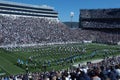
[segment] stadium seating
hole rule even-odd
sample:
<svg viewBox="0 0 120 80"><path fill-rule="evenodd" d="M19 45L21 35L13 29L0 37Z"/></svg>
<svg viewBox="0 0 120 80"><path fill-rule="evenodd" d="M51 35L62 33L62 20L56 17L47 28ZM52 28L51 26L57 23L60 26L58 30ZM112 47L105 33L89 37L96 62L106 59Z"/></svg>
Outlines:
<svg viewBox="0 0 120 80"><path fill-rule="evenodd" d="M94 19L103 19L116 18L120 18L119 14L120 16L119 12L120 14L120 9L118 8L112 8L110 9L81 9L81 13L80 14L81 16L79 17L83 18ZM101 14L102 14L102 15L101 16Z"/></svg>
<svg viewBox="0 0 120 80"><path fill-rule="evenodd" d="M0 39L1 43L0 44L3 45L14 44L12 45L19 44L31 44L42 43L63 42L70 41L71 37L70 39L69 33L70 35L69 29L70 28L68 28L63 24L62 23L55 20L42 18L26 17L20 17L4 16L0 16L1 20L0 22L0 26L1 30L0 28L1 37Z"/></svg>
<svg viewBox="0 0 120 80"><path fill-rule="evenodd" d="M107 24L103 22L98 22L100 23L93 21L95 20L83 21L82 20L81 25L86 27L87 28L79 29L70 29L65 25L59 21L58 21L55 19L43 18L35 17L31 17L10 15L0 15L0 43L1 47L7 46L8 47L13 47L22 45L22 47L25 46L32 46L40 44L41 45L60 43L60 44L70 42L78 42L89 41L102 43L111 44L115 44L119 43L120 37L119 33L120 34L119 30L115 30L119 27L119 24L117 23L110 25L112 24ZM103 29L105 28L111 28L109 29ZM115 28L114 30L113 27ZM113 26L115 25L115 27Z"/></svg>

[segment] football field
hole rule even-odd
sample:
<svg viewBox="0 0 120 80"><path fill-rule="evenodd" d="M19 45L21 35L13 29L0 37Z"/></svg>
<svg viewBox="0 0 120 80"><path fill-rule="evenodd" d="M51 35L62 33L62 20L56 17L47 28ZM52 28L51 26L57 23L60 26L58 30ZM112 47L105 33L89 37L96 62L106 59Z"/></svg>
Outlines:
<svg viewBox="0 0 120 80"><path fill-rule="evenodd" d="M37 47L33 47L19 48L15 48L7 50L1 48L0 51L0 75L6 75L19 74L26 73L26 69L28 69L29 72L40 72L49 71L55 69L53 70L58 70L67 69L72 65L79 62L89 61L98 59L102 59L106 57L113 56L115 56L120 55L120 46L116 45L112 45L98 44L93 43L89 44L74 43L74 44L51 45L51 46L49 45Z"/></svg>

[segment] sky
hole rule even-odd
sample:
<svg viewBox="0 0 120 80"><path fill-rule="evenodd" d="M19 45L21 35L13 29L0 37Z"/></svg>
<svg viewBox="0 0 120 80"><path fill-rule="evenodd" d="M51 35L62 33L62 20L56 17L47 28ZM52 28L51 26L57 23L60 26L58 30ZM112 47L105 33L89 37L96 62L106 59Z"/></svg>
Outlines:
<svg viewBox="0 0 120 80"><path fill-rule="evenodd" d="M65 22L69 21L71 20L70 15L71 12L74 12L73 20L74 22L78 22L79 20L80 9L94 9L103 8L101 9L106 8L120 8L120 0L2 0L5 1L9 1L21 3L36 5L47 5L53 7L54 7L55 11L57 11L59 13L59 17L60 21Z"/></svg>

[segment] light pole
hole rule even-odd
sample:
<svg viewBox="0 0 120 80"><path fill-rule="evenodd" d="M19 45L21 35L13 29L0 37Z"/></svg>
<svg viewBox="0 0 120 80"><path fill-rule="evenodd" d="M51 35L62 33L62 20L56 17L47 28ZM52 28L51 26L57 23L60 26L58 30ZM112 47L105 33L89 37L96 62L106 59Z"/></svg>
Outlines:
<svg viewBox="0 0 120 80"><path fill-rule="evenodd" d="M74 12L70 12L71 22L71 29L72 27L72 21L74 14Z"/></svg>

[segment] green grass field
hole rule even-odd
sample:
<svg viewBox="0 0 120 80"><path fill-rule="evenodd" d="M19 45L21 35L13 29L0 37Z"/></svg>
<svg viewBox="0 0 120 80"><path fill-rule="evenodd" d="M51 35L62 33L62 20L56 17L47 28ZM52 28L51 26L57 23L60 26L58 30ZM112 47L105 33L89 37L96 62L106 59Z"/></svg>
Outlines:
<svg viewBox="0 0 120 80"><path fill-rule="evenodd" d="M36 72L40 71L40 72L52 70L52 69L57 70L66 69L72 65L76 63L91 60L100 59L109 56L115 56L120 55L120 46L116 45L112 45L98 44L80 44L76 43L78 44L73 44L59 45L45 46L34 48L35 47L31 48L30 47L26 48L15 48L10 51L8 51L4 49L0 49L0 75L2 75L2 73L5 73L5 75L9 75L25 73L26 71L26 66L28 66L28 70L31 72Z"/></svg>

